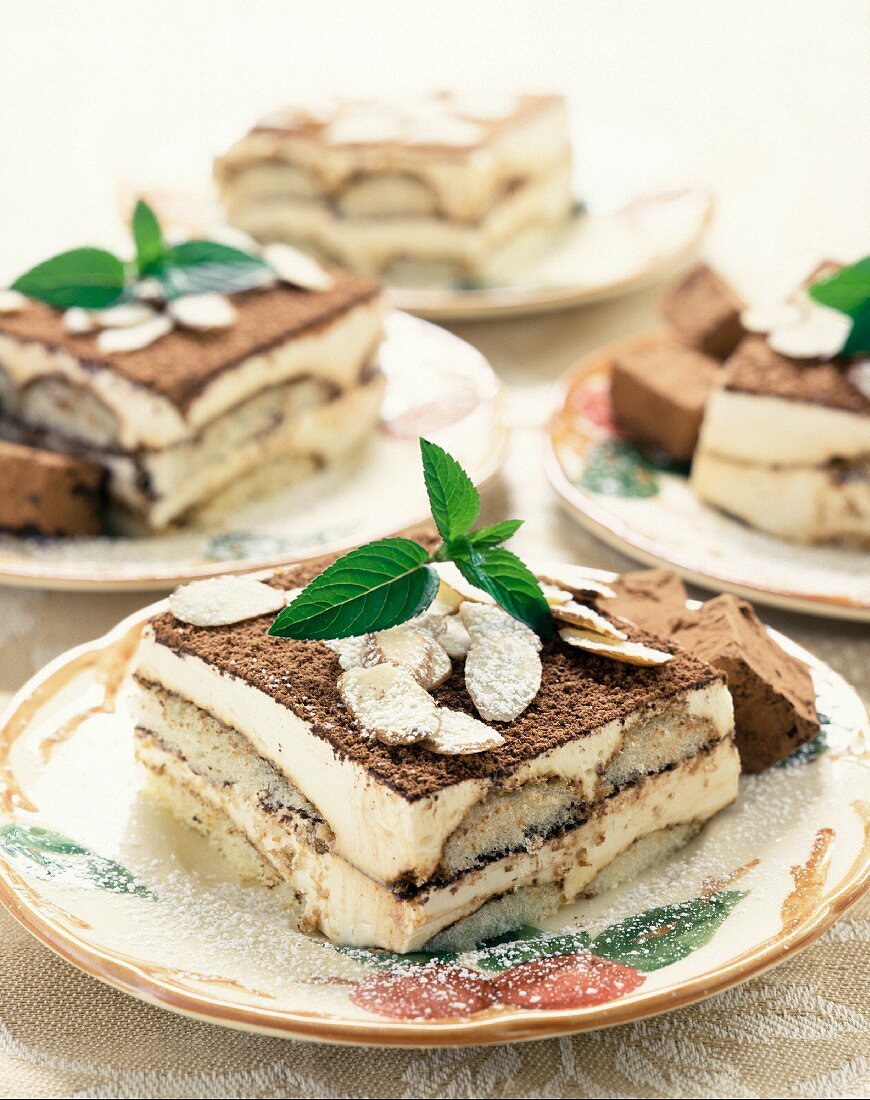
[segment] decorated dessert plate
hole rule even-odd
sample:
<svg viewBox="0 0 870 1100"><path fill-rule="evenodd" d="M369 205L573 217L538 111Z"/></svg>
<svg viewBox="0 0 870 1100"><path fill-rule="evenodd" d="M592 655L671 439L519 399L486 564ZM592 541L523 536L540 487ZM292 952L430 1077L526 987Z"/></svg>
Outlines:
<svg viewBox="0 0 870 1100"><path fill-rule="evenodd" d="M609 393L611 364L617 356L662 340L661 334L650 334L610 344L570 369L560 381L544 444L544 463L549 478L566 510L605 542L644 563L670 566L686 579L703 587L733 592L762 604L825 616L870 622L870 579L865 552L843 546L797 544L758 531L700 501L689 485L686 469L652 460L623 438L613 420Z"/></svg>
<svg viewBox="0 0 870 1100"><path fill-rule="evenodd" d="M713 213L710 195L694 189L641 195L614 212L598 212L579 207L567 227L537 259L519 264L507 258L503 270L493 271L486 282L439 286L391 286L391 298L398 308L432 319L483 319L494 316L548 312L601 301L636 291L670 277L695 256Z"/></svg>
<svg viewBox="0 0 870 1100"><path fill-rule="evenodd" d="M299 560L347 547L417 522L427 514L425 494L417 457L419 435L436 439L460 458L473 480L480 485L498 470L505 439L498 408L498 381L484 358L466 342L421 320L397 312L388 317L380 359L388 384L381 421L373 440L350 458L283 489L246 498L228 492L207 508L196 524L145 537L128 536L46 540L0 534L0 583L58 588L141 589L167 588L181 580Z"/></svg>
<svg viewBox="0 0 870 1100"><path fill-rule="evenodd" d="M403 955L339 947L292 929L275 891L238 883L227 864L197 836L146 801L133 755L133 721L127 709L126 677L145 619L166 605L157 604L126 620L105 637L58 658L20 691L0 721L0 901L41 941L80 969L138 998L187 1015L239 1028L313 1040L377 1045L442 1046L526 1040L622 1023L683 1006L759 974L812 942L865 891L870 875L870 769L866 756L867 716L854 691L829 668L778 634L778 643L810 664L821 723L821 735L781 764L760 775L741 777L739 797L682 850L630 882L562 910L551 920L461 953Z"/></svg>

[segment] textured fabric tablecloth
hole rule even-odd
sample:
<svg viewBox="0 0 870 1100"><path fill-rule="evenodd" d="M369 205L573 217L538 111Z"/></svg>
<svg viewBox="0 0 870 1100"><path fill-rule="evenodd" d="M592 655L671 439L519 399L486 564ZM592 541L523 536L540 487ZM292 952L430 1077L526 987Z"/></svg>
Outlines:
<svg viewBox="0 0 870 1100"><path fill-rule="evenodd" d="M815 945L774 971L704 1003L657 1019L592 1034L522 1045L425 1052L332 1048L240 1033L184 1019L133 1000L81 974L31 939L5 912L0 912L0 1091L4 1096L209 1097L720 1097L858 1097L870 1092L870 905L857 906ZM527 520L514 545L521 552L615 569L632 568L632 562L600 544L560 513L539 468L537 427L547 410L551 381L579 355L611 338L655 323L650 294L623 302L555 317L461 326L456 330L482 348L510 387L505 409L514 431L503 473L485 494L484 521L514 516ZM0 589L0 692L4 699L45 662L74 644L93 638L154 597L146 595L63 594ZM809 647L870 697L870 646L867 628L760 609L764 619Z"/></svg>

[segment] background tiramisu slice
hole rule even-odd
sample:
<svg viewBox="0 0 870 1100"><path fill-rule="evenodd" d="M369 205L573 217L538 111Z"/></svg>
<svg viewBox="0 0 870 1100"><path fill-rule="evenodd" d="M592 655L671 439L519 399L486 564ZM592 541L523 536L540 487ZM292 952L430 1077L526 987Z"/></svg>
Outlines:
<svg viewBox="0 0 870 1100"><path fill-rule="evenodd" d="M146 320L113 328L121 311L135 312L144 308L135 302L107 311L61 311L36 300L0 317L0 388L3 400L0 435L96 462L108 472L108 493L124 511L153 528L162 528L207 502L222 488L279 460L282 478L295 460L316 468L353 449L372 433L378 417L385 384L376 360L385 309L376 284L335 270L322 290L273 285L228 296L190 294L154 308L145 305ZM144 333L177 313L185 322ZM216 324L208 323L215 304L223 313ZM202 324L190 311L204 309Z"/></svg>
<svg viewBox="0 0 870 1100"><path fill-rule="evenodd" d="M763 335L747 336L727 364L722 386L714 390L708 404L692 471L692 485L702 499L770 533L805 542L838 541L870 542L870 398L860 384L858 365L845 360L793 359L775 351Z"/></svg>
<svg viewBox="0 0 870 1100"><path fill-rule="evenodd" d="M552 95L473 97L445 93L399 102L337 100L309 107L288 108L262 120L216 164L217 183L231 223L260 239L288 241L367 274L386 275L393 279L429 277L451 279L483 275L497 254L533 246L566 220L572 207L571 158L563 99Z"/></svg>
<svg viewBox="0 0 870 1100"><path fill-rule="evenodd" d="M39 449L0 441L0 530L26 535L40 535L50 537L100 534L102 525L102 512L106 476L102 466L84 460Z"/></svg>

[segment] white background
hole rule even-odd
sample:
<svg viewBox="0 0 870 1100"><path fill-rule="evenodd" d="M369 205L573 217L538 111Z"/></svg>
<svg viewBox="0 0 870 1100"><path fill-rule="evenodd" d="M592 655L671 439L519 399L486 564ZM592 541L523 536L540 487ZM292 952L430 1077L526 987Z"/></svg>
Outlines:
<svg viewBox="0 0 870 1100"><path fill-rule="evenodd" d="M324 92L384 92L397 95L431 87L563 89L573 102L583 176L598 190L677 180L705 184L717 193L719 214L708 250L751 290L783 271L797 272L823 254L851 257L870 247L870 4L865 0L623 0L365 0L54 0L1 0L0 10L0 277L10 277L65 245L105 242L116 216L117 186L186 186L207 181L209 157L239 135L259 114L292 99Z"/></svg>

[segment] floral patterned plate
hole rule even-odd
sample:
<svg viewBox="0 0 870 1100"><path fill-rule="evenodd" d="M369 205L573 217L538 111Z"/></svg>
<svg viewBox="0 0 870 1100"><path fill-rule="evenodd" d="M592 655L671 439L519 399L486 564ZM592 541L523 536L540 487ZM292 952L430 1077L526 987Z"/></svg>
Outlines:
<svg viewBox="0 0 870 1100"><path fill-rule="evenodd" d="M544 444L544 464L549 478L566 510L605 542L644 563L670 566L686 579L703 587L733 592L759 603L829 617L870 621L870 573L867 553L857 548L800 545L757 531L701 502L690 488L685 469L643 454L623 438L612 418L609 393L611 364L619 353L666 339L664 333L653 333L610 344L570 369L560 381Z"/></svg>
<svg viewBox="0 0 870 1100"><path fill-rule="evenodd" d="M0 901L43 943L89 974L141 999L191 1016L244 1029L322 1041L380 1045L434 1046L508 1042L591 1029L638 1019L699 1000L772 967L815 939L866 889L870 875L870 770L866 753L867 715L853 690L831 670L785 638L778 641L811 664L823 727L819 739L764 775L742 777L738 802L714 819L689 846L629 884L566 908L541 928L530 927L461 955L407 955L342 949L291 929L276 897L268 889L241 886L201 838L168 818L144 800L132 751L132 724L125 707L125 676L144 620L160 603L119 624L111 633L54 661L13 699L0 722Z"/></svg>
<svg viewBox="0 0 870 1100"><path fill-rule="evenodd" d="M473 347L442 329L399 312L389 316L379 360L389 380L381 422L373 441L360 453L288 488L245 502L234 501L201 523L142 538L125 537L65 540L24 539L0 533L0 583L69 589L167 589L182 580L294 561L346 548L420 521L429 516L417 450L417 437L423 434L439 442L460 459L477 485L487 481L499 468L506 438L499 414L499 384L488 363Z"/></svg>

